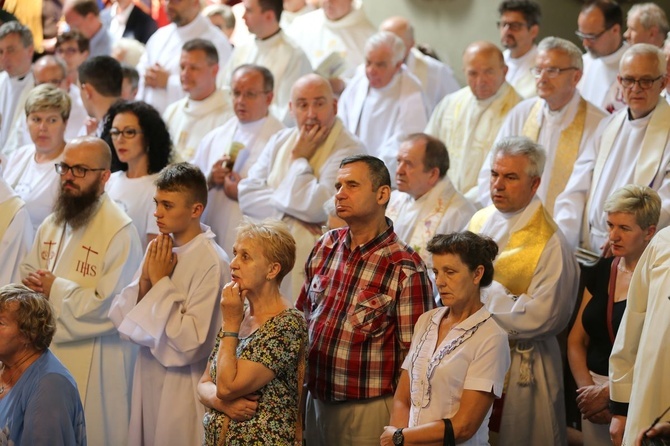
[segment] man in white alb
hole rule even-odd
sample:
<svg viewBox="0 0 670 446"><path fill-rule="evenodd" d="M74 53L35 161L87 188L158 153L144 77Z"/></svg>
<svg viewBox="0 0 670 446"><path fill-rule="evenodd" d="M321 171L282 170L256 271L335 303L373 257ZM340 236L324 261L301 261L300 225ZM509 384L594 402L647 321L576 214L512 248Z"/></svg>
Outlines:
<svg viewBox="0 0 670 446"><path fill-rule="evenodd" d="M507 82L524 98L529 98L536 95L535 80L531 72L534 65L537 52L535 41L538 35L541 16L540 6L534 0L505 0L499 5L498 10L500 17L498 24L502 46L506 49L503 53L508 70L506 77Z"/></svg>
<svg viewBox="0 0 670 446"><path fill-rule="evenodd" d="M0 174L0 285L4 285L19 282L21 278L19 268L21 261L28 252L31 246L34 232L29 214L22 199L18 195L7 183Z"/></svg>
<svg viewBox="0 0 670 446"><path fill-rule="evenodd" d="M670 28L666 14L656 3L641 3L632 6L627 15L627 28L623 36L630 45L641 43L648 43L663 48L665 40Z"/></svg>
<svg viewBox="0 0 670 446"><path fill-rule="evenodd" d="M505 120L496 139L499 140L511 136L523 135L543 146L546 151L546 162L541 183L536 193L543 203L549 214L553 215L556 198L565 188L578 157L588 146L593 144L593 138L598 125L606 115L604 111L583 99L576 87L582 75L582 59L580 50L572 42L556 37L547 37L540 42L533 70L536 81L538 98L527 99L514 107ZM491 203L489 189L490 161L484 163L479 175L480 203L487 205Z"/></svg>
<svg viewBox="0 0 670 446"><path fill-rule="evenodd" d="M282 0L242 0L245 7L244 21L254 38L236 46L226 69L226 83L235 68L243 64L255 64L264 66L272 72L275 85L273 102L270 110L278 119L286 124L293 124L288 105L290 101L292 85L302 76L312 71L309 61L303 50L291 39L284 32L278 24L283 11Z"/></svg>
<svg viewBox="0 0 670 446"><path fill-rule="evenodd" d="M493 144L495 138L505 118L512 108L522 100L518 93L504 80L507 69L501 52L493 43L480 41L471 43L465 50L463 56L463 69L468 85L456 92L445 97L437 106L426 127L425 132L440 139L447 147L451 166L447 174L457 190L473 203L478 200L477 189L478 174Z"/></svg>
<svg viewBox="0 0 670 446"><path fill-rule="evenodd" d="M196 445L201 443L204 433L202 421L205 411L194 390L205 369L218 332L220 316L219 292L230 279L229 257L214 241L215 236L208 227L200 224L200 218L207 203L207 189L205 177L198 168L187 163L177 163L165 167L156 178L155 214L161 233L150 243L143 261L133 280L112 302L109 316L123 338L140 346L134 372L129 439L128 446L159 445Z"/></svg>
<svg viewBox="0 0 670 446"><path fill-rule="evenodd" d="M236 238L236 229L243 219L238 200L238 184L241 179L246 178L251 167L256 163L261 152L270 138L285 127L269 111L273 93L273 76L267 68L256 65L242 65L233 72L231 87L235 115L219 127L206 134L199 145L192 162L204 172L208 180L208 205L204 215L204 222L211 227L217 238L217 242L227 252L231 252Z"/></svg>
<svg viewBox="0 0 670 446"><path fill-rule="evenodd" d="M419 82L403 65L405 46L401 39L393 33L382 31L369 38L365 45L366 63L358 69L356 75L347 86L339 101L338 115L346 129L360 138L369 154L381 159L385 163L393 179L397 168L396 160L401 138L424 129L428 119L428 108L424 93Z"/></svg>
<svg viewBox="0 0 670 446"><path fill-rule="evenodd" d="M174 162L191 160L199 143L206 134L226 122L233 114L228 91L217 88L216 81L219 68L219 58L215 47L211 42L201 39L194 39L185 43L181 50L180 71L180 80L184 91L189 95L170 105L163 114L163 118L168 128L173 144Z"/></svg>
<svg viewBox="0 0 670 446"><path fill-rule="evenodd" d="M458 90L460 86L454 76L453 71L449 66L423 53L415 47L414 28L406 18L398 16L394 16L383 21L378 30L391 32L397 35L405 45L405 55L403 61L407 68L419 81L422 86L428 105L430 114L443 97Z"/></svg>
<svg viewBox="0 0 670 446"><path fill-rule="evenodd" d="M427 244L434 235L462 231L477 209L457 191L446 174L449 168L449 156L443 143L437 138L421 133L410 135L402 141L398 154L398 167L396 175L397 190L392 191L391 196L385 215L392 220L395 234L421 256L427 266L432 264L431 256L426 249Z"/></svg>
<svg viewBox="0 0 670 446"><path fill-rule="evenodd" d="M34 87L34 78L31 71L31 66L34 50L32 33L28 28L15 21L11 21L0 25L0 55L3 70L0 75L0 155L7 156L10 152L5 145L21 119L25 119L24 105L29 91Z"/></svg>
<svg viewBox="0 0 670 446"><path fill-rule="evenodd" d="M281 28L285 30L291 25L296 18L310 12L314 11L315 7L310 3L305 0L283 0L283 12L280 21Z"/></svg>
<svg viewBox="0 0 670 446"><path fill-rule="evenodd" d="M583 6L578 18L578 29L575 34L582 40L583 47L588 51L583 55L584 69L584 74L578 87L583 97L588 101L610 113L625 107L623 96L617 81L619 62L628 45L624 42L622 37L623 15L621 7L613 0L594 0Z"/></svg>
<svg viewBox="0 0 670 446"><path fill-rule="evenodd" d="M337 115L337 101L327 80L315 74L310 74L299 79L293 87L290 107L297 123L296 127L280 131L269 140L257 161L249 171L248 177L239 182L239 203L243 214L255 219L282 218L286 221L297 243L296 266L282 283L283 295L297 297L305 279L303 267L315 242L321 234L321 225L328 219L322 205L335 195L334 185L341 160L348 156L364 152L361 142L344 127Z"/></svg>
<svg viewBox="0 0 670 446"><path fill-rule="evenodd" d="M129 343L122 342L113 324L107 315L112 299L132 278L141 261L141 251L139 238L130 218L104 193L104 186L110 175L111 151L106 142L94 137L84 137L71 141L65 148L62 160L56 167L61 179L60 192L52 214L40 226L31 250L20 266L24 285L47 296L55 310L57 330L50 348L75 378L85 411L87 439L90 444L114 446L127 444L131 379L135 356Z"/></svg>
<svg viewBox="0 0 670 446"><path fill-rule="evenodd" d="M660 94L667 84L665 56L659 48L649 44L638 44L630 47L621 59L619 81L628 107L603 120L597 131L594 144L587 148L578 159L565 191L557 199L554 217L573 246L580 246L600 254L608 238L608 228L603 207L606 199L617 189L627 184L636 184L648 186L657 191L662 201L659 229L670 224L670 119L670 106Z"/></svg>
<svg viewBox="0 0 670 446"><path fill-rule="evenodd" d="M186 96L180 82L180 60L179 55L183 46L186 42L195 38L199 38L211 41L217 49L220 65L224 66L227 62L232 50L228 40L221 30L215 27L207 18L200 15L200 0L181 0L165 2L166 13L172 23L157 30L147 42L145 51L136 67L140 75L140 83L137 100L143 100L156 108L160 114L164 112L168 105ZM223 79L219 76L218 85L223 85Z"/></svg>
<svg viewBox="0 0 670 446"><path fill-rule="evenodd" d="M496 322L508 333L511 351L511 364L501 399L496 402L496 415L490 421L491 430L499 433L497 444L501 446L532 445L566 445L567 438L561 354L556 336L568 325L576 299L578 280L578 268L572 251L556 224L535 194L540 184L545 158L543 148L526 137L510 137L497 142L493 149L493 160L490 172L490 192L493 205L476 212L467 229L490 237L499 245L500 251L494 263L495 272L493 285L482 293L482 300Z"/></svg>
<svg viewBox="0 0 670 446"><path fill-rule="evenodd" d="M321 0L321 8L296 18L287 32L304 50L315 72L329 79L336 95L341 94L345 87L345 81L353 76L357 67L365 61L365 55L363 49L368 38L375 33L375 29L363 10L362 1L355 4L354 0Z"/></svg>

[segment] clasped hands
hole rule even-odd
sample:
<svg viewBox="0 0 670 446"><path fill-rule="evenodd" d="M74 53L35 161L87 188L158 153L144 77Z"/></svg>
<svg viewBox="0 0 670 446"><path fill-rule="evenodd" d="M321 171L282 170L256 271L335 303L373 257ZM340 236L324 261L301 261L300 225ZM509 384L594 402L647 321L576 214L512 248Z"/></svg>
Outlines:
<svg viewBox="0 0 670 446"><path fill-rule="evenodd" d="M153 286L164 277L171 276L178 261L177 254L172 252L173 246L173 241L169 234L159 234L156 238L151 241L148 246L146 255L142 266L141 281L149 282Z"/></svg>

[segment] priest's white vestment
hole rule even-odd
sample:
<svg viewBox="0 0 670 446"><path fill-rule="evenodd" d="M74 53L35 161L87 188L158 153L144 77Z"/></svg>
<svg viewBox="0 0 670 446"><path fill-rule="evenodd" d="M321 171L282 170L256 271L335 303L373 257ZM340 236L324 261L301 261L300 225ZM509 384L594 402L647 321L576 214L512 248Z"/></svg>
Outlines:
<svg viewBox="0 0 670 446"><path fill-rule="evenodd" d="M536 81L530 70L535 66L535 61L538 51L537 46L533 45L531 49L525 54L518 58L511 58L511 51L507 49L503 51L503 55L505 62L508 67L508 71L506 75L506 81L525 99L533 97L537 95L536 90Z"/></svg>
<svg viewBox="0 0 670 446"><path fill-rule="evenodd" d="M33 237L33 230L29 214L24 203L15 191L4 180L0 175L0 287L12 283L20 283L21 278L19 268L21 261L28 252L31 246Z"/></svg>
<svg viewBox="0 0 670 446"><path fill-rule="evenodd" d="M626 107L623 96L623 91L618 83L617 78L619 71L619 63L625 51L630 47L625 41L621 48L609 55L598 58L594 58L588 52L582 56L584 68L583 71L583 76L578 85L578 88L585 99L606 111L612 113Z"/></svg>
<svg viewBox="0 0 670 446"><path fill-rule="evenodd" d="M446 64L431 57L424 54L416 48L412 48L405 61L407 68L419 81L424 92L430 114L441 100L448 94L458 91L460 86L454 75L453 70Z"/></svg>

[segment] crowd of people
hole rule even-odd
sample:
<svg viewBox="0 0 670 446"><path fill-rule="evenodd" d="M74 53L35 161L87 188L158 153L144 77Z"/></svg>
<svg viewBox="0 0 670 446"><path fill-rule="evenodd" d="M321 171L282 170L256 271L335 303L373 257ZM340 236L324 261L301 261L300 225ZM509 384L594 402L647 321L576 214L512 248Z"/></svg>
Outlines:
<svg viewBox="0 0 670 446"><path fill-rule="evenodd" d="M42 24L29 5L7 0L0 21L0 444L31 445L420 445L633 445L670 435L669 355L663 341L669 336L670 231L670 27L664 10L654 3L638 3L625 14L616 0L586 0L575 22L585 53L564 36L541 36L542 12L534 0L503 0L498 5L500 44L475 40L462 51L465 86L461 88L451 68L415 39L413 24L405 17L389 16L375 29L358 0L243 0L233 5L187 0L142 1L44 0ZM566 392L566 371L571 372L577 393ZM581 421L569 418L574 405Z"/></svg>

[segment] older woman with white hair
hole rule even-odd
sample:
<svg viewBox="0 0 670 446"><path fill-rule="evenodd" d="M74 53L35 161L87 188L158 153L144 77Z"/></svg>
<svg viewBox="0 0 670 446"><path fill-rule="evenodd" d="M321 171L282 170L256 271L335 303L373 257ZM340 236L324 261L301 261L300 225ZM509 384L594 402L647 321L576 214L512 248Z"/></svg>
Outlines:
<svg viewBox="0 0 670 446"><path fill-rule="evenodd" d="M199 399L208 409L204 418L205 432L205 444L209 446L259 443L292 446L300 443L302 422L299 409L305 361L304 352L307 340L307 327L303 315L292 306L293 299L282 296L279 289L282 280L291 270L295 261L295 241L283 222L267 220L259 224L247 220L239 227L231 264L232 281L224 287L221 298L222 326L206 370L198 387Z"/></svg>
<svg viewBox="0 0 670 446"><path fill-rule="evenodd" d="M7 182L22 198L30 215L35 230L51 212L59 190L60 178L53 166L60 161L66 143L65 132L71 109L71 100L67 93L50 84L44 84L34 88L28 95L25 106L27 125L33 143L22 147L12 153L2 171Z"/></svg>

